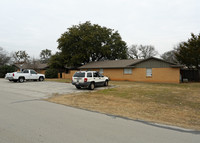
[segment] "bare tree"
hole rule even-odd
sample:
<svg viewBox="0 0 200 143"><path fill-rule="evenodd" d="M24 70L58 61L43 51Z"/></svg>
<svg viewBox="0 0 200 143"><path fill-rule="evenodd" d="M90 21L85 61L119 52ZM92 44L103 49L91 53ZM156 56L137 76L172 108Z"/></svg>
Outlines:
<svg viewBox="0 0 200 143"><path fill-rule="evenodd" d="M158 53L153 46L149 45L143 45L145 46L141 45L139 46L140 56L140 57L144 59L151 57L156 56Z"/></svg>
<svg viewBox="0 0 200 143"><path fill-rule="evenodd" d="M40 60L36 59L33 57L29 59L28 63L26 63L27 67L32 69L37 70L38 68L39 63L40 65Z"/></svg>
<svg viewBox="0 0 200 143"><path fill-rule="evenodd" d="M25 52L27 51L18 51L13 54L13 58L15 59L15 63L28 63L29 61L30 56Z"/></svg>
<svg viewBox="0 0 200 143"><path fill-rule="evenodd" d="M158 53L153 46L149 45L138 45L140 46L136 45L132 45L129 49L128 54L129 52L129 57L134 59L138 59L140 58L144 59L158 55Z"/></svg>
<svg viewBox="0 0 200 143"><path fill-rule="evenodd" d="M178 63L178 62L175 55L175 50L170 50L172 51L165 52L165 53L161 55L161 58L165 60L166 61L174 63Z"/></svg>
<svg viewBox="0 0 200 143"><path fill-rule="evenodd" d="M128 51L129 57L133 59L139 59L139 53L138 55L139 52L137 46L138 45L131 45Z"/></svg>
<svg viewBox="0 0 200 143"><path fill-rule="evenodd" d="M9 63L10 59L9 55L8 57L6 50L5 52L1 46L0 48L0 65L4 65Z"/></svg>

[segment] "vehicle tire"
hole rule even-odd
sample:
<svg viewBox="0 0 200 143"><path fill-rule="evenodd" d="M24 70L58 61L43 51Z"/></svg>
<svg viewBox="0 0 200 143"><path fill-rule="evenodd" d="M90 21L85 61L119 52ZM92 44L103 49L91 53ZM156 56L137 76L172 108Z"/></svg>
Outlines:
<svg viewBox="0 0 200 143"><path fill-rule="evenodd" d="M81 87L80 86L76 86L77 89L81 89Z"/></svg>
<svg viewBox="0 0 200 143"><path fill-rule="evenodd" d="M23 83L24 82L24 78L22 77L20 77L19 80L20 83Z"/></svg>
<svg viewBox="0 0 200 143"><path fill-rule="evenodd" d="M107 79L104 83L104 86L108 86L108 81Z"/></svg>
<svg viewBox="0 0 200 143"><path fill-rule="evenodd" d="M90 90L94 90L95 86L96 85L92 82L89 87Z"/></svg>
<svg viewBox="0 0 200 143"><path fill-rule="evenodd" d="M39 77L39 81L44 81L44 77Z"/></svg>

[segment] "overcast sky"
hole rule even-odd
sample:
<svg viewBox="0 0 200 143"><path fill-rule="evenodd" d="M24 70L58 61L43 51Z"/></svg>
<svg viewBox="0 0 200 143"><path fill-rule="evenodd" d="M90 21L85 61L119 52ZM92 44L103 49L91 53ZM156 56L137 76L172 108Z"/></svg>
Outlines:
<svg viewBox="0 0 200 143"><path fill-rule="evenodd" d="M10 53L21 50L26 50L29 55L36 58L39 57L39 53L44 49L50 49L54 54L57 50L57 40L67 29L73 25L75 25L89 21L93 24L98 24L118 31L123 39L127 44L129 46L133 44L153 45L160 54L173 49L180 41L185 41L190 37L190 33L199 34L200 32L200 0L0 0L0 46Z"/></svg>

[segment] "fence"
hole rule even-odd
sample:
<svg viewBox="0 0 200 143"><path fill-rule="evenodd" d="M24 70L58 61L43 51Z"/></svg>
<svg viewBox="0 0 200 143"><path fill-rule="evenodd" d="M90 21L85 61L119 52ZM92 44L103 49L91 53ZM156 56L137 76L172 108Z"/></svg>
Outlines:
<svg viewBox="0 0 200 143"><path fill-rule="evenodd" d="M182 82L186 79L190 82L199 82L200 80L200 71L199 71L195 69L181 69L180 74L181 72L181 75L182 79L181 77Z"/></svg>

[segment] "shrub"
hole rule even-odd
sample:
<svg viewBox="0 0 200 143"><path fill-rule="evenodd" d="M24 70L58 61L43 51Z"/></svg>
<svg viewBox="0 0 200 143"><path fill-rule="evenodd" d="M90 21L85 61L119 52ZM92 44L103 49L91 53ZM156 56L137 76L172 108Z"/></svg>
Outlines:
<svg viewBox="0 0 200 143"><path fill-rule="evenodd" d="M15 70L16 69L12 66L6 65L2 65L4 66L0 66L0 78L4 78L6 73L14 72Z"/></svg>
<svg viewBox="0 0 200 143"><path fill-rule="evenodd" d="M49 68L51 69L47 69L45 72L45 77L48 78L58 78L58 71L55 69Z"/></svg>

